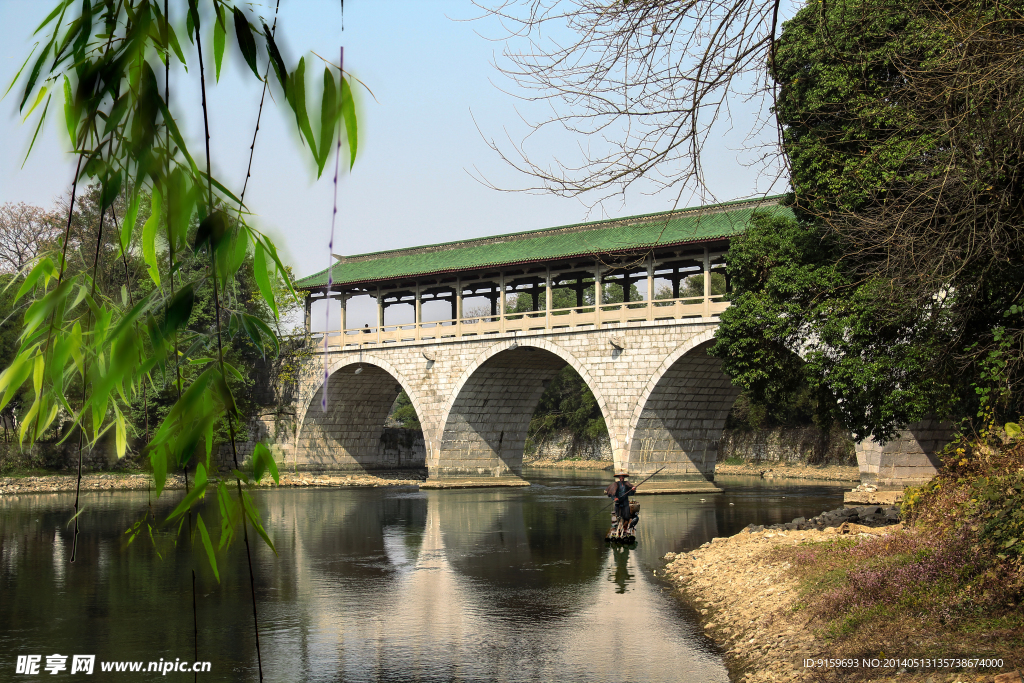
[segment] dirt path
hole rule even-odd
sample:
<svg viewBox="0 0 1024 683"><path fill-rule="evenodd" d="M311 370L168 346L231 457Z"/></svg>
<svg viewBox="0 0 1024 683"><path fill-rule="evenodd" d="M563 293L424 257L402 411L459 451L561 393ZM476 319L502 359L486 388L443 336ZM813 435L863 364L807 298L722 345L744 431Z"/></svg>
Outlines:
<svg viewBox="0 0 1024 683"><path fill-rule="evenodd" d="M793 546L805 541L822 541L841 535L884 535L898 529L899 525L871 528L856 523L820 530L769 530L741 533L729 538L716 538L693 552L666 555L665 577L677 587L683 599L699 612L705 633L723 649L732 680L747 683L776 683L844 680L833 670L828 672L804 666L804 661L830 658L830 647L812 633L801 612L793 611L797 601L797 583L789 571L791 565L773 559L773 549L780 546ZM895 669L879 669L878 676L860 680L874 683L893 681L921 683L980 682L992 683L994 674L898 673Z"/></svg>

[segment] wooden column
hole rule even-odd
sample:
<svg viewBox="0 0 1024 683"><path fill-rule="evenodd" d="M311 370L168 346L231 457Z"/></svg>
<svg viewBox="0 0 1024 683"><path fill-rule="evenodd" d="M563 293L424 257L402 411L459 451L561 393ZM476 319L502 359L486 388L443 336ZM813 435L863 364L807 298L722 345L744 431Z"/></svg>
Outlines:
<svg viewBox="0 0 1024 683"><path fill-rule="evenodd" d="M499 275L499 295L497 298L497 304L499 308L498 312L500 324L500 331L504 333L505 321L505 275L502 270Z"/></svg>
<svg viewBox="0 0 1024 683"><path fill-rule="evenodd" d="M600 263L596 263L594 272L595 274L594 288L595 300L595 321L597 326L600 326L601 316L602 288L601 277L602 271Z"/></svg>
<svg viewBox="0 0 1024 683"><path fill-rule="evenodd" d="M655 297L654 286L654 270L655 272L653 252L648 256L647 263L647 300L653 302Z"/></svg>
<svg viewBox="0 0 1024 683"><path fill-rule="evenodd" d="M461 321L463 317L463 288L461 284L461 278L458 278L456 284L456 307L455 316L456 320Z"/></svg>
<svg viewBox="0 0 1024 683"><path fill-rule="evenodd" d="M347 325L347 301L349 297L342 292L339 298L340 308L340 330L343 335Z"/></svg>
<svg viewBox="0 0 1024 683"><path fill-rule="evenodd" d="M710 317L711 274L709 248L705 246L703 260L704 284L704 290L703 294L704 298L704 317Z"/></svg>
<svg viewBox="0 0 1024 683"><path fill-rule="evenodd" d="M414 295L414 318L415 338L419 340L422 320L422 310L421 287L418 281L415 286Z"/></svg>
<svg viewBox="0 0 1024 683"><path fill-rule="evenodd" d="M655 269L653 252L651 252L647 259L647 320L653 320L655 295L654 288L654 273Z"/></svg>
<svg viewBox="0 0 1024 683"><path fill-rule="evenodd" d="M304 327L307 335L311 333L311 313L312 297L310 293L307 293L304 302Z"/></svg>
<svg viewBox="0 0 1024 683"><path fill-rule="evenodd" d="M376 298L378 311L377 320L378 332L384 325L384 306L383 306L381 289L378 285Z"/></svg>
<svg viewBox="0 0 1024 683"><path fill-rule="evenodd" d="M551 278L550 267L546 268L545 283L545 325L549 330L551 326L551 312L553 305L553 291Z"/></svg>

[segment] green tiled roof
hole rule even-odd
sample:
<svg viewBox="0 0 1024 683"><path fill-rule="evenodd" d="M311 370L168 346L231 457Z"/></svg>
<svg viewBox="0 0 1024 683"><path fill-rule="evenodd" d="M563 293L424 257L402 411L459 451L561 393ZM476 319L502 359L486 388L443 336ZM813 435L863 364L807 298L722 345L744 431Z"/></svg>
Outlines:
<svg viewBox="0 0 1024 683"><path fill-rule="evenodd" d="M746 200L686 209L438 244L343 257L333 267L333 283L352 284L447 272L464 271L488 267L630 251L718 239L742 234L755 210L792 215L790 208L778 205L779 195L756 200ZM327 269L296 281L296 288L313 289L327 285Z"/></svg>

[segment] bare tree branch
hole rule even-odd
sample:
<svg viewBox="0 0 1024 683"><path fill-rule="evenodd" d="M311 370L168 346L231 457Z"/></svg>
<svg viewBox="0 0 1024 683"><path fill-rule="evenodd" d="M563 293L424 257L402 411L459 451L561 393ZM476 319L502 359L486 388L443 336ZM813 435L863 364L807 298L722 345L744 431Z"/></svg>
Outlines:
<svg viewBox="0 0 1024 683"><path fill-rule="evenodd" d="M531 130L520 143L485 141L511 167L537 181L519 190L573 197L595 192L599 201L623 192L643 178L657 190L690 188L710 196L704 177L704 163L716 124L731 125L730 98L771 98L772 90L766 67L777 22L778 3L747 0L506 0L493 8L478 3L486 17L496 18L505 31L503 61L495 66L514 86L509 93L525 101L548 104L551 114L527 123ZM579 137L579 160L536 160L525 150L530 138L554 128ZM779 175L778 147L774 144L763 159ZM751 122L751 131L759 127L769 109L761 106L762 118ZM481 176L480 180L494 189L502 189Z"/></svg>
<svg viewBox="0 0 1024 683"><path fill-rule="evenodd" d="M15 203L8 202L0 205L0 272L19 272L49 246L60 235L60 225L53 215L39 207L29 205L23 202Z"/></svg>

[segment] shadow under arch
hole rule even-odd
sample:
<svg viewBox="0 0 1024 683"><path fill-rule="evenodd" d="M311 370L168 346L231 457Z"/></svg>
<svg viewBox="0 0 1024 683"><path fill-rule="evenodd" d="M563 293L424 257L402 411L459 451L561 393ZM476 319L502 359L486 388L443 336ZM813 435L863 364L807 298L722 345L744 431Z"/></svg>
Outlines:
<svg viewBox="0 0 1024 683"><path fill-rule="evenodd" d="M415 437L408 443L390 443L385 434L385 420L399 394L404 388L419 416L424 416L421 399L411 388L411 384L390 364L379 358L342 359L329 368L327 411L321 409L323 383L307 397L296 438L296 465L312 469L363 471L377 469L424 468L427 444L417 449Z"/></svg>
<svg viewBox="0 0 1024 683"><path fill-rule="evenodd" d="M557 372L567 364L573 367L592 391L608 426L613 452L617 446L605 399L592 380L586 367L568 351L545 340L510 340L496 344L476 358L459 379L443 409L439 422L436 454L427 463L431 477L494 476L521 475L523 454L530 420L544 391Z"/></svg>
<svg viewBox="0 0 1024 683"><path fill-rule="evenodd" d="M713 481L718 448L727 417L740 391L721 370L721 360L708 355L707 350L713 342L713 333L709 331L683 345L669 356L647 384L633 413L627 433L628 467L632 473L643 474L652 473L665 466L664 474L680 480Z"/></svg>

